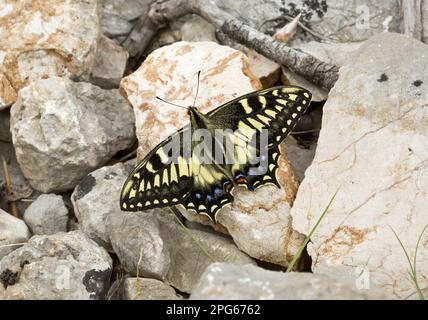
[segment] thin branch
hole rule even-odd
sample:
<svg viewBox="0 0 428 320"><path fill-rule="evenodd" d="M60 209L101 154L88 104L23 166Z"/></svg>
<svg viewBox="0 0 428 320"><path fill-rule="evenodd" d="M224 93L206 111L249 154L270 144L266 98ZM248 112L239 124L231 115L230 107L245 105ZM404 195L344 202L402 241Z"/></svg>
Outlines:
<svg viewBox="0 0 428 320"><path fill-rule="evenodd" d="M214 1L206 0L158 0L152 4L146 16L138 18L140 19L128 38L125 45L131 55L141 56L147 47L155 33L169 22L187 14L197 14L212 24L218 30L224 33L231 39L252 49L270 59L288 67L292 71L302 76L306 79L328 90L332 88L337 80L339 68L335 65L329 64L322 61L309 54L289 47L285 44L278 42L270 36L262 33L242 22L227 12L217 7Z"/></svg>
<svg viewBox="0 0 428 320"><path fill-rule="evenodd" d="M422 7L421 0L401 0L400 3L402 19L402 24L401 28L403 33L412 37L418 40L422 40L422 29L423 31L422 22L422 12L421 14Z"/></svg>
<svg viewBox="0 0 428 320"><path fill-rule="evenodd" d="M12 192L11 181L11 180L6 159L2 156L2 161L3 173L5 181L5 184L6 194L9 198ZM10 204L9 204L12 215L18 218L19 216L17 208L15 201L10 201Z"/></svg>

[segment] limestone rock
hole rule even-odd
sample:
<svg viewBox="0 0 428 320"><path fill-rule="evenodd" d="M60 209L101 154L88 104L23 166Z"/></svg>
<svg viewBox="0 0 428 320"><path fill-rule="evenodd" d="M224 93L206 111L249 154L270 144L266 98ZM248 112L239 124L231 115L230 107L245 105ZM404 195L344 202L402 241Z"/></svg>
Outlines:
<svg viewBox="0 0 428 320"><path fill-rule="evenodd" d="M119 203L119 196L124 183L131 170L121 163L115 165L103 167L88 174L75 188L71 198L75 214L79 223L79 229L83 231L90 238L108 250L112 249L106 227L107 219L109 215L114 213L121 214Z"/></svg>
<svg viewBox="0 0 428 320"><path fill-rule="evenodd" d="M140 156L144 156L155 146L173 132L188 123L188 116L182 109L168 105L155 98L159 96L171 102L185 106L193 103L196 86L196 73L201 69L200 89L196 105L203 112L207 112L236 97L261 88L260 82L249 71L246 57L239 51L210 42L181 42L159 49L152 53L137 71L122 80L121 87L134 107ZM238 190L235 195L235 204L230 208L224 208L219 214L219 220L232 236L240 248L253 257L275 263L286 264L290 257L302 241L302 236L291 229L289 210L297 189L297 181L285 156L282 158L278 175L282 188L267 186L254 192ZM207 218L189 213L181 212L189 219L209 224Z"/></svg>
<svg viewBox="0 0 428 320"><path fill-rule="evenodd" d="M20 90L18 99L11 109L11 123L13 140L17 158L23 173L33 188L45 193L54 192L60 192L72 189L89 172L102 165L120 150L128 148L134 139L134 117L131 109L125 99L120 95L118 90L104 90L88 83L76 83L66 78L51 78L44 80L39 80Z"/></svg>
<svg viewBox="0 0 428 320"><path fill-rule="evenodd" d="M48 236L33 236L27 244L9 254L0 261L0 298L25 300L34 299L80 299L103 299L109 286L112 264L112 260L105 250L98 246L80 231L67 232Z"/></svg>
<svg viewBox="0 0 428 320"><path fill-rule="evenodd" d="M402 35L384 33L369 40L357 51L351 62L341 68L339 79L334 87L324 108L323 123L314 161L307 171L292 210L293 226L300 232L307 234L314 224L334 193L338 193L331 207L312 238L308 250L313 262L312 268L315 273L341 274L346 273L355 277L362 273L366 273L369 288L381 287L393 298L404 298L416 291L408 272L409 266L403 251L389 226L395 230L412 258L417 240L428 221L426 210L428 183L428 63L428 46ZM427 288L428 260L427 242L428 236L427 232L421 239L417 262L420 288Z"/></svg>
<svg viewBox="0 0 428 320"><path fill-rule="evenodd" d="M121 212L109 215L107 222L107 228L114 251L119 258L125 270L135 277L138 267L140 276L161 280L184 292L190 292L204 270L212 261L202 250L198 243L217 261L222 261L237 264L243 264L254 263L250 257L239 251L230 239L207 232L196 230L189 230L196 241L189 236L174 219L171 212L167 209L156 209L137 213Z"/></svg>
<svg viewBox="0 0 428 320"><path fill-rule="evenodd" d="M239 266L235 266L225 263L216 263L209 266L202 276L199 282L192 292L191 299L198 300L206 299L237 300L300 300L305 299L322 300L326 299L339 300L346 299L350 300L373 299L381 299L386 297L382 293L376 290L359 290L352 281L347 281L347 279L339 279L325 275L317 275L309 273L289 273L270 271L251 265Z"/></svg>
<svg viewBox="0 0 428 320"><path fill-rule="evenodd" d="M104 34L110 38L116 38L120 39L130 33L136 20L147 11L152 0L101 0L102 6L103 26Z"/></svg>
<svg viewBox="0 0 428 320"><path fill-rule="evenodd" d="M31 234L27 226L22 220L15 217L0 209L0 260L5 256L14 250L18 249L21 245L13 245L26 242L30 238Z"/></svg>
<svg viewBox="0 0 428 320"><path fill-rule="evenodd" d="M250 69L254 76L258 78L262 84L263 88L269 88L275 85L278 80L279 81L281 68L279 64L250 49L247 49L243 52L248 56Z"/></svg>
<svg viewBox="0 0 428 320"><path fill-rule="evenodd" d="M161 281L155 279L139 278L128 278L124 280L123 288L122 299L127 300L179 300L180 298L172 287L166 284Z"/></svg>
<svg viewBox="0 0 428 320"><path fill-rule="evenodd" d="M302 13L300 21L306 25L309 25L312 30L333 42L353 42L364 41L375 35L386 31L397 32L401 23L399 3L395 1L388 1L376 0L372 1L362 0L357 0L353 2L351 11L348 3L341 0L319 0L315 1L297 0L292 1L284 1L280 9L283 14L295 17L298 13ZM298 37L306 39L314 38L308 34L304 35L298 34Z"/></svg>
<svg viewBox="0 0 428 320"><path fill-rule="evenodd" d="M24 214L24 220L30 228L33 234L42 235L48 235L67 231L68 222L69 222L68 210L62 198L62 196L53 194L42 194L27 208Z"/></svg>
<svg viewBox="0 0 428 320"><path fill-rule="evenodd" d="M103 88L109 89L114 88L118 88L126 67L128 57L128 53L120 46L105 36L101 36L99 40L95 62L91 75L91 82Z"/></svg>
<svg viewBox="0 0 428 320"><path fill-rule="evenodd" d="M208 41L217 42L215 34L215 30L214 26L204 19L197 15L193 15L185 21L181 28L182 41L193 42Z"/></svg>
<svg viewBox="0 0 428 320"><path fill-rule="evenodd" d="M14 103L17 97L18 90L25 86L32 80L54 76L64 76L76 78L87 78L93 66L97 43L101 28L100 22L98 0L76 0L72 1L60 0L24 0L20 1L2 0L0 4L1 9L0 20L0 34L2 34L2 40L0 44L0 110Z"/></svg>

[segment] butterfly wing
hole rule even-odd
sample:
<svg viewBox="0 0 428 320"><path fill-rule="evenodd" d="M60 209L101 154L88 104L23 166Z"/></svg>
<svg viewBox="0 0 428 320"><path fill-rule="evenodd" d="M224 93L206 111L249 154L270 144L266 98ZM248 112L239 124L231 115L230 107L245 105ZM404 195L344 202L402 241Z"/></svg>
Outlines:
<svg viewBox="0 0 428 320"><path fill-rule="evenodd" d="M190 129L185 127L174 134L154 148L136 167L126 181L122 189L120 200L121 209L127 211L137 211L168 206L181 203L188 195L193 185L193 178L189 162L185 157L183 151L183 135Z"/></svg>
<svg viewBox="0 0 428 320"><path fill-rule="evenodd" d="M158 145L141 161L130 175L123 187L120 200L121 209L125 211L138 211L175 205L181 205L186 208L208 216L214 221L217 212L225 205L233 201L232 191L233 183L225 171L216 164L208 164L202 163L197 154L191 153L187 156L185 151L190 149L184 143L184 137L189 128L185 127Z"/></svg>
<svg viewBox="0 0 428 320"><path fill-rule="evenodd" d="M270 183L279 186L276 177L276 171L278 167L279 151L279 145L293 129L309 105L311 98L311 93L303 88L292 86L280 86L248 94L234 100L208 113L210 119L216 127L234 130L229 135L229 139L234 146L233 159L232 163L224 166L230 172L235 184L246 186L249 190L253 190L265 184ZM264 144L260 144L263 133L265 138Z"/></svg>

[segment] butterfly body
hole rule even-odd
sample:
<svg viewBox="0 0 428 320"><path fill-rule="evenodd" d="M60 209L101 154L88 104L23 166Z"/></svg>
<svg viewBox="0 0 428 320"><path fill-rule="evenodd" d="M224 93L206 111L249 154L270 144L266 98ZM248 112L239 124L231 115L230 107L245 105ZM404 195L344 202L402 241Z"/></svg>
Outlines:
<svg viewBox="0 0 428 320"><path fill-rule="evenodd" d="M133 211L176 205L181 205L185 208L207 216L214 221L221 208L233 201L232 191L237 186L243 186L250 190L254 190L266 184L273 184L279 187L276 177L279 155L279 145L293 128L310 103L311 94L303 88L291 86L282 86L251 93L235 99L205 114L192 107L188 108L190 124L182 128L155 147L137 166L125 183L122 190L120 202L122 210Z"/></svg>

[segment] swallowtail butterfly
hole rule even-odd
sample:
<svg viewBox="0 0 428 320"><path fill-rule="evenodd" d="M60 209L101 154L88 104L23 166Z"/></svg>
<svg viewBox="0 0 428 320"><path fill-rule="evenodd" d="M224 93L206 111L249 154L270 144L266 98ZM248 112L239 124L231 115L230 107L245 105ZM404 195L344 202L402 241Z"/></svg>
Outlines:
<svg viewBox="0 0 428 320"><path fill-rule="evenodd" d="M181 205L185 208L207 216L215 222L219 210L234 199L232 192L235 186L244 186L251 191L270 183L279 186L276 175L280 153L279 145L295 126L309 105L311 98L311 92L296 86L279 86L250 93L235 99L205 114L201 113L194 107L187 107L190 123L170 136L154 148L136 167L124 184L120 199L120 208L125 211L136 211L176 205ZM196 142L188 138L200 131L211 134ZM220 130L224 133L221 139L215 134ZM210 146L207 152L203 152L206 146ZM265 143L260 143L263 136ZM232 149L227 148L232 142Z"/></svg>

